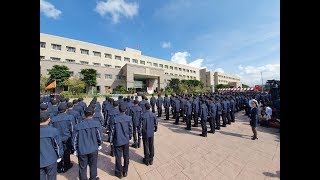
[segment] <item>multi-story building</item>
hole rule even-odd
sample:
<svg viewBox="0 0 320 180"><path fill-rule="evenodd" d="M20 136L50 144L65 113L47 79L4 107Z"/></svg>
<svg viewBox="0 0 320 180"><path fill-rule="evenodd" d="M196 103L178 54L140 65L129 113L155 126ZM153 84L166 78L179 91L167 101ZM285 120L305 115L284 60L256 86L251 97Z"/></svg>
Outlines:
<svg viewBox="0 0 320 180"><path fill-rule="evenodd" d="M101 93L105 93L121 84L128 88L134 88L140 91L146 91L147 87L150 89L159 90L166 87L169 82L172 78L191 80L202 80L200 77L200 69L186 65L147 56L141 54L141 51L135 49L127 48L121 50L94 44L62 37L40 33L40 58L41 74L46 75L53 65L66 65L72 73L72 76L80 77L79 73L82 69L91 68L97 70L97 91ZM210 80L209 86L215 83L211 80Z"/></svg>
<svg viewBox="0 0 320 180"><path fill-rule="evenodd" d="M240 87L240 88L242 87L242 83L240 82L240 78L237 76L232 75L220 72L215 72L214 75L214 85L221 84L225 84L225 85L227 84L231 86L232 87L236 87L236 88Z"/></svg>

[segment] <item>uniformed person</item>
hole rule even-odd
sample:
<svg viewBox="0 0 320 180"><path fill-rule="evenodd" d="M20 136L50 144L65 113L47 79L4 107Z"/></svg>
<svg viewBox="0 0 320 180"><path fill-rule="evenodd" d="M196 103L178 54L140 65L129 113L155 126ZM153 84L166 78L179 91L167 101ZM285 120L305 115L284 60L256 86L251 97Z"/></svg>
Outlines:
<svg viewBox="0 0 320 180"><path fill-rule="evenodd" d="M72 148L72 138L73 128L74 116L70 115L66 113L67 106L64 104L62 104L58 106L59 113L58 115L53 117L52 119L52 123L53 127L57 128L60 134L61 139L63 146L64 154L62 159L58 164L58 173L67 172L73 165L70 160L70 155Z"/></svg>
<svg viewBox="0 0 320 180"><path fill-rule="evenodd" d="M84 117L85 119L84 111L83 107L80 105L78 100L76 99L74 99L73 102L74 107L72 108L76 111L79 112L79 113L83 120Z"/></svg>
<svg viewBox="0 0 320 180"><path fill-rule="evenodd" d="M136 148L140 148L141 140L141 134L139 134L140 132L140 119L142 112L142 108L139 106L138 105L139 101L138 100L134 100L134 106L130 108L130 110L129 114L132 118L133 124L133 136L134 144L133 142L132 147Z"/></svg>
<svg viewBox="0 0 320 180"><path fill-rule="evenodd" d="M148 103L147 98L145 95L142 95L142 101L139 102L139 106L141 107L143 112L145 111L145 104L147 104Z"/></svg>
<svg viewBox="0 0 320 180"><path fill-rule="evenodd" d="M198 127L198 121L200 108L199 99L197 98L196 97L193 101L192 106L194 122L193 127Z"/></svg>
<svg viewBox="0 0 320 180"><path fill-rule="evenodd" d="M56 99L52 99L51 102L52 105L50 106L48 106L48 111L50 115L51 113L52 117L58 115L59 114L58 107L58 100Z"/></svg>
<svg viewBox="0 0 320 180"><path fill-rule="evenodd" d="M174 111L175 115L175 120L174 124L178 124L177 125L179 124L179 120L180 114L179 115L180 111L180 99L179 101L178 96L175 96L173 102Z"/></svg>
<svg viewBox="0 0 320 180"><path fill-rule="evenodd" d="M150 104L146 104L145 107L146 111L142 114L140 121L140 128L142 136L144 152L144 156L143 161L147 166L153 164L154 150L154 133L155 131L156 133L158 124L156 116L151 112L150 111Z"/></svg>
<svg viewBox="0 0 320 180"><path fill-rule="evenodd" d="M163 99L159 93L158 95L158 99L157 97L156 104L158 113L158 117L161 117L162 113L162 109Z"/></svg>
<svg viewBox="0 0 320 180"><path fill-rule="evenodd" d="M89 105L94 111L94 115L93 113L92 119L97 121L100 122L101 126L103 125L104 121L103 116L101 112L102 111L96 108L96 104L94 101L93 103Z"/></svg>
<svg viewBox="0 0 320 180"><path fill-rule="evenodd" d="M55 128L49 125L50 119L49 113L45 112L41 112L40 115L40 180L56 180L57 172L57 162L60 162L63 155L63 146L60 137L58 129Z"/></svg>
<svg viewBox="0 0 320 180"><path fill-rule="evenodd" d="M233 97L231 97L230 100L230 112L231 122L235 122L235 114L234 116L236 109L236 99Z"/></svg>
<svg viewBox="0 0 320 180"><path fill-rule="evenodd" d="M87 105L83 100L83 98L78 98L79 105L83 108L83 111L87 106Z"/></svg>
<svg viewBox="0 0 320 180"><path fill-rule="evenodd" d="M221 104L222 106L222 117L223 123L222 127L226 127L227 121L227 115L228 109L228 105L224 97L223 100Z"/></svg>
<svg viewBox="0 0 320 180"><path fill-rule="evenodd" d="M188 98L186 98L186 101L184 107L184 112L183 110L185 119L186 122L186 126L188 126L184 129L188 130L191 130L191 119L192 111L192 107L190 103Z"/></svg>
<svg viewBox="0 0 320 180"><path fill-rule="evenodd" d="M228 97L226 97L225 100L227 104L227 112L226 116L227 120L227 124L231 124L231 107L230 102Z"/></svg>
<svg viewBox="0 0 320 180"><path fill-rule="evenodd" d="M212 133L214 134L215 132L215 126L216 128L215 124L216 120L215 121L217 107L216 106L214 102L213 103L213 99L211 96L209 99L209 106L208 110L209 114L209 120L210 128L211 130L207 132Z"/></svg>
<svg viewBox="0 0 320 180"><path fill-rule="evenodd" d="M170 99L169 99L167 94L165 94L163 106L164 106L166 116L165 120L169 120L169 113L170 103Z"/></svg>
<svg viewBox="0 0 320 180"><path fill-rule="evenodd" d="M155 113L155 109L156 99L154 96L154 94L152 94L152 97L150 99L150 104L152 108L152 112Z"/></svg>
<svg viewBox="0 0 320 180"><path fill-rule="evenodd" d="M206 123L207 125L208 110L207 105L206 107L205 100L203 99L201 99L200 102L201 103L200 108L200 114L199 112L201 120L202 134L201 132L200 136L207 137L207 127Z"/></svg>
<svg viewBox="0 0 320 180"><path fill-rule="evenodd" d="M83 180L87 179L87 167L89 164L90 172L90 180L99 180L99 177L97 177L97 166L98 154L98 150L101 150L102 140L102 128L100 122L93 120L92 117L94 113L94 109L91 107L87 107L84 111L85 115L85 119L79 123L75 126L72 141L73 139L73 143L74 155L78 156L79 172L79 180Z"/></svg>
<svg viewBox="0 0 320 180"><path fill-rule="evenodd" d="M68 102L67 105L68 111L67 109L67 114L72 115L73 115L75 119L73 120L75 120L73 124L73 125L77 124L81 121L83 120L83 119L79 112L74 110L73 108L74 106L72 102Z"/></svg>
<svg viewBox="0 0 320 180"><path fill-rule="evenodd" d="M126 177L128 172L129 158L129 141L132 137L132 117L125 114L126 108L127 107L121 106L120 107L120 114L114 118L114 121L111 125L111 130L110 143L113 144L115 151L115 174L118 178L122 178L122 176ZM124 165L122 167L122 162L121 160L123 154L124 161Z"/></svg>
<svg viewBox="0 0 320 180"><path fill-rule="evenodd" d="M109 131L108 135L109 140L107 141L112 142L110 141L111 135L111 127L112 129L111 125L114 124L114 118L120 114L119 107L119 103L116 101L114 101L113 104L113 106L108 114L108 118L107 120L108 124L107 122L108 128L107 128ZM114 154L114 147L111 142L111 150L110 154L113 158Z"/></svg>
<svg viewBox="0 0 320 180"><path fill-rule="evenodd" d="M130 97L128 96L129 98L127 98L127 111L126 111L126 115L129 115L130 111L131 108L134 106L134 101L131 101ZM133 96L132 97L133 97ZM133 99L133 98L132 98Z"/></svg>

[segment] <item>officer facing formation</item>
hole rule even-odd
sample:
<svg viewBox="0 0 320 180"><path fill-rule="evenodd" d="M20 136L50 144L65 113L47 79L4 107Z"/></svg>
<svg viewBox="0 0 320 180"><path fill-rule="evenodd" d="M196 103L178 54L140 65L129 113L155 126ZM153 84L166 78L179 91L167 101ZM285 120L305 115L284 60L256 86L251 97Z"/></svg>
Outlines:
<svg viewBox="0 0 320 180"><path fill-rule="evenodd" d="M150 99L150 104L152 108L152 112L155 113L155 109L156 99L154 96L154 94L152 94L152 97Z"/></svg>
<svg viewBox="0 0 320 180"><path fill-rule="evenodd" d="M138 105L139 101L138 100L134 100L134 106L130 108L130 113L128 114L132 117L133 125L133 134L134 144L133 142L132 147L136 148L140 148L141 140L140 128L140 120L142 112L142 108L139 106Z"/></svg>
<svg viewBox="0 0 320 180"><path fill-rule="evenodd" d="M184 115L186 123L186 126L188 126L184 129L188 130L191 130L191 124L192 108L190 101L189 103L189 98L186 98L186 101L184 107Z"/></svg>
<svg viewBox="0 0 320 180"><path fill-rule="evenodd" d="M57 172L57 162L60 162L64 152L63 151L63 147L58 130L58 129L55 128L49 125L50 119L50 115L46 112L41 112L40 115L40 180L56 180Z"/></svg>
<svg viewBox="0 0 320 180"><path fill-rule="evenodd" d="M132 137L132 117L125 114L126 110L127 110L125 106L120 106L120 114L114 118L114 122L111 124L111 128L110 143L114 146L115 152L115 175L120 178L122 178L122 176L126 177L128 172L129 158L129 141ZM124 162L124 166L122 166L121 158L123 154Z"/></svg>
<svg viewBox="0 0 320 180"><path fill-rule="evenodd" d="M79 180L87 179L87 167L89 164L90 172L90 180L99 180L99 177L97 177L97 168L98 152L101 148L102 143L102 127L99 121L93 120L94 109L90 106L84 109L85 119L79 123L75 126L75 130L73 134L73 143L74 155L77 155L78 159L79 169Z"/></svg>
<svg viewBox="0 0 320 180"><path fill-rule="evenodd" d="M158 99L156 100L156 104L158 113L158 117L161 117L162 113L162 109L163 99L159 93L158 95Z"/></svg>
<svg viewBox="0 0 320 180"><path fill-rule="evenodd" d="M202 100L201 98L200 103L201 101L200 110L200 116L201 120L202 134L201 132L200 136L207 137L207 127L206 123L207 125L208 109L203 98Z"/></svg>
<svg viewBox="0 0 320 180"><path fill-rule="evenodd" d="M73 116L66 113L67 106L64 104L62 104L58 106L59 113L58 115L53 117L52 119L52 123L53 127L57 128L60 134L61 140L62 141L64 154L62 159L58 164L58 170L57 168L58 173L60 173L67 172L73 165L70 160L70 155L72 148L72 142L71 138L73 131L73 122L75 121Z"/></svg>
<svg viewBox="0 0 320 180"><path fill-rule="evenodd" d="M146 111L142 114L140 121L140 128L142 136L143 142L144 153L144 157L143 161L147 166L153 164L154 150L154 132L158 131L157 130L157 126L158 124L156 116L151 112L150 111L150 104L146 104L145 107Z"/></svg>

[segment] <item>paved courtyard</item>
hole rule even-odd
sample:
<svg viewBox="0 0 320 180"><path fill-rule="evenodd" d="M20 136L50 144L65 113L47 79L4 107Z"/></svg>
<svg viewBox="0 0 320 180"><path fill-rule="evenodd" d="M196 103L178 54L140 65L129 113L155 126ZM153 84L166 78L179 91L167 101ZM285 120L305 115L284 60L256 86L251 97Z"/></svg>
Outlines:
<svg viewBox="0 0 320 180"><path fill-rule="evenodd" d="M172 124L175 120L171 119L167 122L164 117L158 118L159 122L158 131L155 136L155 155L153 165L146 166L142 163L143 153L143 148L135 149L130 147L130 159L128 176L121 179L126 179L131 180L135 179L152 180L169 179L176 180L198 180L202 179L211 180L223 180L232 179L243 180L276 179L280 179L280 137L279 130L271 128L257 127L258 135L258 140L251 140L252 133L248 117L243 115L243 111L236 114L236 122L229 125L225 128L221 127L221 130L216 130L215 134L208 133L207 139L198 135L201 133L201 127L194 128L190 131L185 130L185 124L176 125ZM98 176L102 179L119 179L114 176L115 158L110 156L110 147L109 143L104 142L103 147L98 156ZM71 159L74 165L67 173L59 174L57 180L68 179L74 180L78 179L78 161L76 156L71 155ZM208 131L210 129L208 123Z"/></svg>

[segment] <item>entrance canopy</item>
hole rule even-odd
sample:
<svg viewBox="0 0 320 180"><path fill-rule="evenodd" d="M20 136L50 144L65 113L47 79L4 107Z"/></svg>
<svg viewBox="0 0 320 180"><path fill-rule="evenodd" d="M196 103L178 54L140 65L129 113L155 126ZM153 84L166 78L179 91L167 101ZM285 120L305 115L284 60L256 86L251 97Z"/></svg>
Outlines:
<svg viewBox="0 0 320 180"><path fill-rule="evenodd" d="M150 74L140 73L133 73L134 75L134 79L138 80L151 79L156 79L160 77L159 75Z"/></svg>

